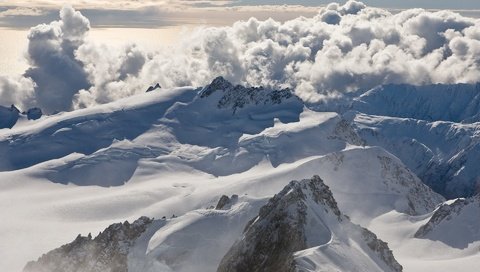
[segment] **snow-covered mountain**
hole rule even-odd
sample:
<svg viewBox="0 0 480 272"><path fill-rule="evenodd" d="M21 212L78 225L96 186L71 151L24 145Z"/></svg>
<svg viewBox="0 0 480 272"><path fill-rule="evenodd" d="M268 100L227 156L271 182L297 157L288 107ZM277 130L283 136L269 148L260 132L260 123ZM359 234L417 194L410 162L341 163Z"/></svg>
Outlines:
<svg viewBox="0 0 480 272"><path fill-rule="evenodd" d="M129 271L214 271L235 242L241 239L244 228L251 219L262 215L261 208L293 180L319 175L332 192L343 219L335 221L327 215L317 213L323 206L308 200L307 218L326 219L339 238L338 246L348 251L352 258L351 267L362 262L363 271L382 270L381 260L369 248L360 229L369 228L369 241L386 241L395 258L405 271L448 271L461 265L464 271L472 271L479 259L480 238L472 231L459 247L451 233L461 229L465 216L447 216L449 222L435 219L448 197L471 197L478 189L478 138L480 126L475 122L477 85L439 85L416 87L401 85L390 85L356 93L332 103L305 104L289 89L236 86L220 77L204 88L187 87L171 89L160 89L99 106L47 116L34 120L21 117L12 129L0 129L0 206L0 217L14 219L0 225L0 252L7 252L0 262L1 270L19 271L30 261L53 249L72 242L78 234L96 233L115 222L137 219L142 216L155 219L129 246L122 258ZM306 271L319 271L308 264L312 260L331 270L347 268L339 265L338 258L326 253L318 242L319 248L308 246L302 256L292 253ZM95 238L80 238L84 247L96 247ZM452 99L450 104L439 99L434 89ZM416 234L423 225L432 225L432 231ZM480 228L473 215L468 226ZM451 240L438 238L448 233ZM68 255L54 250L66 260ZM423 102L411 105L410 100ZM311 191L300 190L307 196Z"/></svg>
<svg viewBox="0 0 480 272"><path fill-rule="evenodd" d="M349 109L355 111L347 114L359 133L368 145L381 146L398 157L427 184L436 191L448 197L461 197L475 195L478 184L478 170L475 164L480 155L479 148L480 84L471 85L467 84L444 85L439 84L421 86L399 85L388 85L372 89L352 99Z"/></svg>
<svg viewBox="0 0 480 272"><path fill-rule="evenodd" d="M415 237L440 241L453 247L462 248L467 248L470 243L480 240L480 229L478 228L478 224L480 217L480 194L473 197L465 199L458 199L449 201L439 206L430 218L428 222L421 227L415 234Z"/></svg>
<svg viewBox="0 0 480 272"><path fill-rule="evenodd" d="M376 235L365 229L351 223L349 219L341 213L331 192L318 175L311 179L299 181L293 181L261 208L258 216L252 219L247 225L241 239L236 242L223 258L217 271L221 272L240 271L316 271L320 269L326 271L402 271L402 267L395 259L386 243L377 239Z"/></svg>
<svg viewBox="0 0 480 272"><path fill-rule="evenodd" d="M79 236L72 242L46 254L37 261L28 263L23 271L214 271L217 264L217 271L295 271L299 269L303 271L317 271L318 266L327 271L341 270L372 271L402 271L402 267L395 259L387 244L370 231L350 222L349 218L341 213L330 190L317 175L311 179L291 182L259 209L259 214L248 222L243 235L239 235L240 239L228 250L231 240L224 243L225 233L238 233L239 225L233 227L232 223L245 223L246 218L240 211L250 210L243 204L235 206L237 199L232 204L230 198L224 196L220 199L216 209L209 209L177 218L155 220L143 217L130 224L128 222L113 224L93 239L90 234L86 237ZM208 236L199 239L198 234ZM197 260L204 260L203 264Z"/></svg>
<svg viewBox="0 0 480 272"><path fill-rule="evenodd" d="M351 119L356 132L370 145L381 146L396 156L421 178L423 182L438 192L449 198L471 196L477 192L479 171L476 163L480 158L480 123L466 124L438 121L432 122L408 118L401 118L369 115L361 113L349 113Z"/></svg>
<svg viewBox="0 0 480 272"><path fill-rule="evenodd" d="M43 114L40 108L31 108L24 112L20 112L20 110L14 105L12 105L8 108L0 105L0 129L7 128L12 128L18 121L23 119L32 120L36 120L40 118Z"/></svg>
<svg viewBox="0 0 480 272"><path fill-rule="evenodd" d="M365 114L404 118L408 118L427 121L431 122L436 121L441 121L461 123L474 123L480 121L480 84L452 84L454 85L443 84L416 86L402 84L400 85L390 85L380 86L366 92L354 98L352 108Z"/></svg>
<svg viewBox="0 0 480 272"><path fill-rule="evenodd" d="M152 222L150 218L142 217L132 223L127 222L114 224L110 226L93 239L90 233L87 237L79 235L73 242L63 246L44 255L36 262L29 262L24 269L24 271L40 272L67 271L94 271L117 272L128 271L127 257L130 250L134 243Z"/></svg>

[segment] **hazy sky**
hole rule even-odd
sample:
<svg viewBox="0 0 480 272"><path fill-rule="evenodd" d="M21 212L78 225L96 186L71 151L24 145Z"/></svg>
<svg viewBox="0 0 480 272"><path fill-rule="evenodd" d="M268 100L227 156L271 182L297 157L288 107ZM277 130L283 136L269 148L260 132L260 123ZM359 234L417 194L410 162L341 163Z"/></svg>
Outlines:
<svg viewBox="0 0 480 272"><path fill-rule="evenodd" d="M328 0L302 0L298 1L290 0L184 0L152 0L138 1L118 0L114 1L98 0L79 0L69 1L47 0L0 0L0 27L28 28L37 24L51 21L57 17L59 8L67 3L72 5L88 17L93 27L132 27L153 28L166 27L190 24L227 25L241 19L247 19L252 16L261 19L265 19L269 17L282 21L295 18L300 15L309 16L317 12L317 7L333 2ZM447 9L456 10L464 14L478 18L480 14L480 0L401 0L396 1L386 0L363 0L366 5L387 8L392 10L412 8L439 9ZM336 1L342 4L347 1Z"/></svg>
<svg viewBox="0 0 480 272"><path fill-rule="evenodd" d="M235 83L263 86L291 87L303 99L313 102L329 98L336 99L343 93L392 83L421 85L435 83L480 83L480 4L472 0L385 1L371 0L364 3L352 0L326 6L327 1L300 0L281 5L271 0L256 1L166 0L133 1L79 0L65 6L63 1L45 0L0 1L0 105L16 105L23 109L38 106L47 112L63 111L105 103L145 91L146 87L156 83L166 88L181 86L203 86L220 74ZM16 59L27 60L16 70ZM175 40L170 46L168 40Z"/></svg>
<svg viewBox="0 0 480 272"><path fill-rule="evenodd" d="M476 0L459 0L455 1L449 0L365 0L361 1L370 6L373 6L391 8L413 8L415 7L420 8L443 9L480 9L480 1ZM320 5L332 2L336 2L335 1L321 0L302 0L298 1L290 0L285 0L281 1L275 0L242 0L236 1L232 4L242 5L249 4L249 5L266 4L295 4L313 6ZM337 1L338 2L346 2L344 1Z"/></svg>

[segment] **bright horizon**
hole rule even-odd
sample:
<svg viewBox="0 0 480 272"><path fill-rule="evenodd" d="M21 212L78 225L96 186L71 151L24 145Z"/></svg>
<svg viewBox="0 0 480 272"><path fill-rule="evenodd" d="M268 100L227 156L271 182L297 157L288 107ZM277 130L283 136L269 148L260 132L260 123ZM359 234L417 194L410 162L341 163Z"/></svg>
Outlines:
<svg viewBox="0 0 480 272"><path fill-rule="evenodd" d="M184 25L214 25L219 26L230 25L236 21L243 20L253 17L264 20L270 17L279 21L293 19L301 15L308 16L317 13L319 8L336 1L322 0L282 1L265 0L213 1L206 0L196 1L173 1L161 0L139 1L134 2L125 0L111 2L107 1L78 0L72 1L38 0L32 1L16 0L14 1L0 1L0 27L17 28L24 29L29 28L41 23L48 23L57 17L59 9L66 4L71 5L88 17L93 27L110 28L114 27L125 28L163 28ZM439 10L448 9L472 17L480 17L480 1L474 0L464 0L452 1L442 0L438 1L430 0L415 1L411 0L399 1L364 0L364 3L370 7L383 8L395 13L405 9L420 8L431 10ZM344 5L345 1L337 1L340 4Z"/></svg>
<svg viewBox="0 0 480 272"><path fill-rule="evenodd" d="M432 9L406 9L380 8L356 1L325 5L326 1L302 1L297 5L273 5L268 1L115 1L71 1L66 5L62 1L11 1L8 6L0 4L0 34L4 40L0 47L0 78L4 79L3 104L34 105L43 91L68 90L57 94L67 98L49 111L70 109L73 95L78 107L108 102L140 92L148 85L158 82L167 87L186 86L201 86L218 75L224 75L234 82L268 86L272 85L289 86L296 89L306 99L315 101L332 92L349 92L356 89L371 88L382 83L470 83L479 81L475 66L477 53L477 31L480 20L471 15L477 5L471 1L459 1L456 11L463 9L462 13L439 9L447 2L423 1L424 6ZM343 66L338 66L337 55L342 55ZM125 64L133 70L122 75ZM45 96L42 103L48 108L49 99ZM70 83L61 72L70 73ZM280 65L278 70L269 70L276 65ZM264 71L264 75L257 75L255 71ZM98 64L100 57L104 63ZM380 2L365 1L374 4Z"/></svg>

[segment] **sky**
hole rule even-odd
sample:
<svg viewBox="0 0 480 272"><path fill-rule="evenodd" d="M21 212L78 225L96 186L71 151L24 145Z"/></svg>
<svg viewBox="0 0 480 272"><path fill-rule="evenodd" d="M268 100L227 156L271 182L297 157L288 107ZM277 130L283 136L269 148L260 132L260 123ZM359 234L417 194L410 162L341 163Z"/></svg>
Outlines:
<svg viewBox="0 0 480 272"><path fill-rule="evenodd" d="M28 28L55 19L59 8L65 4L70 4L87 16L94 27L119 27L158 28L190 24L195 25L203 24L212 25L227 25L239 20L254 17L261 19L273 18L282 21L295 18L301 15L308 16L317 12L319 6L324 6L333 1L323 0L302 0L298 1L288 0L281 1L275 0L152 0L138 1L118 0L114 1L98 0L78 0L68 1L46 0L0 0L0 26L12 28ZM386 8L393 11L414 8L437 9L446 9L455 10L463 14L476 17L480 17L480 0L403 0L399 1L385 0L365 0L364 2L367 6ZM337 1L342 4L346 1Z"/></svg>
<svg viewBox="0 0 480 272"><path fill-rule="evenodd" d="M399 1L391 0L365 0L364 3L370 6L380 7L387 8L421 8L444 9L480 9L480 5L479 1L475 0L461 0L457 1L447 0L403 0ZM249 4L247 5L270 4L295 4L311 6L324 5L329 3L332 1L324 0L301 0L297 1L291 0L278 1L274 0L243 0L234 2L233 5L242 5Z"/></svg>
<svg viewBox="0 0 480 272"><path fill-rule="evenodd" d="M414 85L472 83L480 82L480 20L476 10L480 10L480 3L468 0L448 1L354 1L328 4L322 1L285 2L282 6L268 1L159 0L133 1L80 0L68 2L49 0L0 1L0 105L7 106L14 104L23 109L39 107L47 113L72 110L107 103L143 92L150 86L157 83L166 88L184 86L203 86L219 75L236 84L277 88L291 87L301 99L312 103L333 101L352 91L372 88L384 84L410 84Z"/></svg>

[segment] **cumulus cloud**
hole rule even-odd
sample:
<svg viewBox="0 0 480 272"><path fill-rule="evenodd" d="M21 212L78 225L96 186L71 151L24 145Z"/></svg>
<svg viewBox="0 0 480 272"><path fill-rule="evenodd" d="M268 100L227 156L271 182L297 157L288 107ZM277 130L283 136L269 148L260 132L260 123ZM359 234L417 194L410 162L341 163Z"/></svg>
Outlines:
<svg viewBox="0 0 480 272"><path fill-rule="evenodd" d="M98 45L94 43L86 43L76 51L76 57L84 64L84 69L88 75L88 79L92 86L87 89L83 89L76 94L74 98L74 105L81 108L97 104L105 103L143 91L148 87L148 79L144 75L140 75L148 57L140 48L134 45L128 45L122 48L113 50L109 47L104 45Z"/></svg>
<svg viewBox="0 0 480 272"><path fill-rule="evenodd" d="M47 112L66 110L70 109L73 97L80 89L89 87L86 74L81 63L75 57L75 53L79 46L83 44L85 36L90 27L88 19L83 16L80 12L76 11L71 7L64 7L60 12L60 20L45 24L39 25L31 29L28 38L29 42L28 47L28 59L31 66L25 73L26 76L34 80L36 84L35 93L37 103Z"/></svg>
<svg viewBox="0 0 480 272"><path fill-rule="evenodd" d="M235 83L281 87L293 87L301 98L313 102L331 97L336 99L346 92L369 88L388 83L404 83L415 84L473 82L480 82L480 21L448 11L431 12L421 9L412 9L393 14L386 10L368 7L358 1L349 1L343 5L334 3L321 8L316 16L309 18L301 17L284 22L278 22L272 19L261 21L255 18L237 22L229 27L205 27L194 30L173 47L160 49L155 52L147 52L134 44L118 48L97 44L86 37L89 27L88 20L79 13L68 7L61 10L61 20L33 28L29 36L29 57L33 66L26 75L35 81L35 98L37 103L51 111L82 107L108 102L140 92L144 92L149 85L158 82L164 87L171 87L188 85L203 86L220 74Z"/></svg>
<svg viewBox="0 0 480 272"><path fill-rule="evenodd" d="M333 3L319 10L318 15L311 18L302 17L282 23L272 20L260 21L253 18L247 21L238 22L230 27L199 30L188 37L172 57L159 53L152 61L160 67L158 73L163 86L172 86L179 84L203 85L218 74L222 74L234 82L253 85L288 86L295 88L301 97L310 101L332 96L336 97L342 93L362 89L368 89L380 84L393 83L425 84L436 83L478 82L480 78L479 68L479 20L465 17L449 11L428 12L422 9L413 9L394 14L382 9L366 7L362 2L349 1L344 5Z"/></svg>
<svg viewBox="0 0 480 272"><path fill-rule="evenodd" d="M36 105L35 97L34 92L35 83L31 79L20 76L8 77L4 76L0 76L0 99L1 105L7 106L11 105L15 105L22 109L27 109L32 107Z"/></svg>

